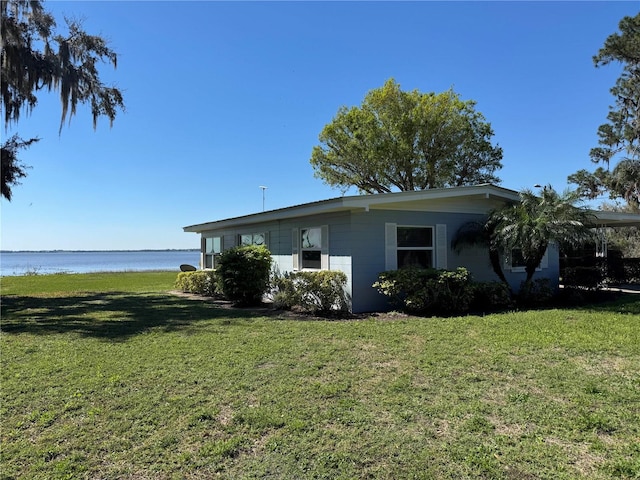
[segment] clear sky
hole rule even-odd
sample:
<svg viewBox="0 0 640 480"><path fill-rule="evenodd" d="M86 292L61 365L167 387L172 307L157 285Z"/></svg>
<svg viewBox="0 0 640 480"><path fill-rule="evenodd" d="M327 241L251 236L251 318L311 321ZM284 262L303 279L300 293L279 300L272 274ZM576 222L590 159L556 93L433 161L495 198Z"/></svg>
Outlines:
<svg viewBox="0 0 640 480"><path fill-rule="evenodd" d="M181 231L183 226L258 212L263 209L263 190L266 210L336 197L341 193L315 178L308 159L324 125L330 122L341 106L359 105L367 92L393 77L405 91L441 92L452 87L464 100L473 99L495 131L494 141L504 149L501 186L517 190L550 183L559 191L567 188L567 176L582 168L592 169L588 151L597 144L597 127L604 122L613 99L609 91L622 70L618 64L596 69L591 61L608 35L617 31L621 17L638 14L639 2L212 2L46 1L44 6L62 22L63 16L83 17L86 31L106 37L119 56L116 70L105 64L100 73L104 81L123 89L127 110L117 118L112 129L104 118L94 133L88 108L82 108L58 136L61 108L56 94L41 95L34 111L1 135L39 136L42 140L21 155L31 168L23 184L14 188L12 202L1 201L2 250L199 248L199 236Z"/></svg>

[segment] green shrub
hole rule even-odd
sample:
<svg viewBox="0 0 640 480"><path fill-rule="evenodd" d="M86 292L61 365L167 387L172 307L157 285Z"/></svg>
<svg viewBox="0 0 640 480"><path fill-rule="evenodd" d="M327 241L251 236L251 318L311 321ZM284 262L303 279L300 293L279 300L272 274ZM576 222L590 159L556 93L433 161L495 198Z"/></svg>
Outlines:
<svg viewBox="0 0 640 480"><path fill-rule="evenodd" d="M175 287L183 292L207 296L215 296L220 295L219 280L215 270L201 270L199 271L180 272L177 277L175 284Z"/></svg>
<svg viewBox="0 0 640 480"><path fill-rule="evenodd" d="M283 273L283 275L275 274L272 280L274 305L279 308L292 308L297 307L305 311L316 314L326 315L330 313L340 312L344 313L349 310L350 303L345 290L347 275L341 271L325 271Z"/></svg>
<svg viewBox="0 0 640 480"><path fill-rule="evenodd" d="M474 296L470 273L463 267L458 267L455 271L427 269L405 269L383 272L379 276L379 280L372 285L378 291L389 298L391 304L402 309L407 312L417 314L441 314L445 315L459 313L468 311Z"/></svg>
<svg viewBox="0 0 640 480"><path fill-rule="evenodd" d="M269 278L271 263L271 256L267 247L251 245L231 248L221 254L217 271L219 276L222 292L227 299L238 305L255 305L261 302L263 294L267 292L269 285Z"/></svg>
<svg viewBox="0 0 640 480"><path fill-rule="evenodd" d="M475 282L473 285L473 299L470 308L477 311L498 311L511 308L514 304L511 291L508 285L502 282L493 281L491 282Z"/></svg>
<svg viewBox="0 0 640 480"><path fill-rule="evenodd" d="M390 303L394 308L405 309L408 298L414 298L421 290L426 282L437 277L437 270L433 269L408 268L396 270L386 271L379 274L378 279L373 285L379 292L388 297Z"/></svg>
<svg viewBox="0 0 640 480"><path fill-rule="evenodd" d="M597 290L603 281L603 276L600 267L584 266L576 266L574 267L566 267L563 272L562 277L562 282L565 287L580 287L592 290Z"/></svg>
<svg viewBox="0 0 640 480"><path fill-rule="evenodd" d="M276 270L272 275L271 280L271 293L274 307L280 309L290 309L298 305L301 303L299 290L296 287L294 280L295 273L285 272L282 274Z"/></svg>
<svg viewBox="0 0 640 480"><path fill-rule="evenodd" d="M550 285L550 282L548 278L540 278L527 283L523 281L516 297L517 304L524 307L534 307L547 305L554 297L554 292Z"/></svg>

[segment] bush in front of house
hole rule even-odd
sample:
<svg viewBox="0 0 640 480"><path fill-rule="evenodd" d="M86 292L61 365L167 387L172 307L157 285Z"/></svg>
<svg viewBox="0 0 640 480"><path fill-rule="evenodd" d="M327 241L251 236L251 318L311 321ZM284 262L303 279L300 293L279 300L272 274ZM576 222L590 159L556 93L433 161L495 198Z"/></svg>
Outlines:
<svg viewBox="0 0 640 480"><path fill-rule="evenodd" d="M521 286L516 296L516 301L519 307L539 307L547 305L554 299L555 295L554 291L551 286L549 278L541 278L528 282L522 282Z"/></svg>
<svg viewBox="0 0 640 480"><path fill-rule="evenodd" d="M201 271L196 271L180 272L177 277L175 284L175 288L183 292L206 296L217 296L221 294L219 286L219 280L217 276L216 271L212 270Z"/></svg>
<svg viewBox="0 0 640 480"><path fill-rule="evenodd" d="M437 270L433 269L408 268L402 269L386 271L379 274L378 279L373 285L380 293L388 297L390 305L396 308L404 310L406 307L407 299L411 299L418 295L423 285L437 276Z"/></svg>
<svg viewBox="0 0 640 480"><path fill-rule="evenodd" d="M255 305L260 303L269 286L269 278L272 258L269 250L263 246L250 245L231 248L221 254L216 272L219 277L220 284L223 295L229 300L238 305L245 306Z"/></svg>
<svg viewBox="0 0 640 480"><path fill-rule="evenodd" d="M471 311L482 312L492 312L506 310L514 306L511 289L504 282L492 281L490 282L477 282L473 283L473 298L470 307Z"/></svg>
<svg viewBox="0 0 640 480"><path fill-rule="evenodd" d="M439 314L448 315L468 312L474 296L473 284L470 274L466 268L460 266L455 270L415 269L403 269L379 273L379 279L373 285L379 292L388 297L391 305L406 312L416 314Z"/></svg>
<svg viewBox="0 0 640 480"><path fill-rule="evenodd" d="M584 288L588 290L596 290L601 286L604 280L602 272L600 268L596 266L577 266L573 267L566 267L562 273L562 282L565 287L577 287Z"/></svg>
<svg viewBox="0 0 640 480"><path fill-rule="evenodd" d="M273 293L273 302L276 307L285 309L298 308L306 312L323 315L349 312L349 301L345 289L347 281L347 275L341 271L325 270L323 271L307 271L278 274L274 274L272 281Z"/></svg>

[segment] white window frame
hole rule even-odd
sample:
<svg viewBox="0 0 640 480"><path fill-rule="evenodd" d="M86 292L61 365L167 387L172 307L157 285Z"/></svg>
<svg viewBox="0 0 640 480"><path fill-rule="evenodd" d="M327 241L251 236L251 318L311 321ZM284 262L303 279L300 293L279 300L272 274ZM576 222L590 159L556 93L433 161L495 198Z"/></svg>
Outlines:
<svg viewBox="0 0 640 480"><path fill-rule="evenodd" d="M416 229L429 230L431 235L431 246L409 246L403 247L396 244L396 258L399 251L423 251L430 252L430 268L435 268L435 229L433 226L421 225L396 225L396 243L398 236L398 231L401 229Z"/></svg>
<svg viewBox="0 0 640 480"><path fill-rule="evenodd" d="M512 248L510 252L504 255L505 268L510 271L516 273L526 272L526 265L513 265L514 256L513 252L520 249L516 248ZM540 264L536 269L536 271L540 271L544 269L548 268L548 258L549 248L547 248L543 257L541 260Z"/></svg>
<svg viewBox="0 0 640 480"><path fill-rule="evenodd" d="M210 237L203 237L202 242L202 268L205 270L209 270L217 268L220 256L223 250L224 237L220 236L212 236ZM211 240L211 245L209 248L208 241ZM210 262L207 261L210 257Z"/></svg>
<svg viewBox="0 0 640 480"><path fill-rule="evenodd" d="M316 225L292 229L292 250L293 270L296 271L302 270L309 271L329 270L329 230L328 225ZM320 247L305 247L302 239L303 231L312 229L320 229ZM303 266L303 258L304 252L316 252L320 251L320 268L308 267Z"/></svg>
<svg viewBox="0 0 640 480"><path fill-rule="evenodd" d="M398 249L411 250L417 250L421 249L428 250L432 250L432 268L443 269L447 269L447 255L448 251L447 234L447 228L446 224L427 225L411 225L391 223L385 223L385 270L398 270L397 257ZM398 228L430 228L432 231L432 246L420 248L418 247L398 247L398 243L397 236Z"/></svg>

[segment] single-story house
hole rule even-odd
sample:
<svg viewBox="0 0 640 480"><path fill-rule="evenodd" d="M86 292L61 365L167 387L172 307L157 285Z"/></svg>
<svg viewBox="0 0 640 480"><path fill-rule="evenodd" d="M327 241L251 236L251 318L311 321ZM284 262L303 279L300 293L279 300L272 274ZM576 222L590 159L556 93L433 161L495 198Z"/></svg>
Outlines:
<svg viewBox="0 0 640 480"><path fill-rule="evenodd" d="M201 269L215 268L218 257L226 249L241 245L266 245L272 255L274 266L279 272L306 270L341 270L347 275L347 293L351 300L351 308L354 313L389 309L388 300L372 286L381 272L412 265L445 269L454 269L459 266L467 267L476 281L498 280L490 265L486 248L469 248L457 253L450 246L458 227L470 221L482 220L490 210L510 202L519 202L519 192L488 184L483 185L368 195L347 196L184 227L184 231L201 234ZM559 280L559 253L556 245L550 245L535 278L547 278L557 288ZM516 291L525 277L524 267L516 262L517 255L505 254L503 258L505 276ZM640 226L640 216L606 212L601 225L617 225L629 220Z"/></svg>

